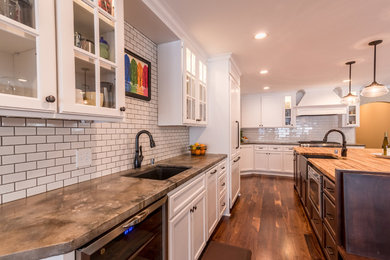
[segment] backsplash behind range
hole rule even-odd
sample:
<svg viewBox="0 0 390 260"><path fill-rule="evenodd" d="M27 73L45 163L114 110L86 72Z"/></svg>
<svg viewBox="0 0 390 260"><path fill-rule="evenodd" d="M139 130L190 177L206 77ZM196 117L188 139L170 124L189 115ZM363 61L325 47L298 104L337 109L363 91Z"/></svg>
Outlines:
<svg viewBox="0 0 390 260"><path fill-rule="evenodd" d="M351 144L355 143L355 128L340 128L340 116L336 115L325 115L323 116L301 116L296 118L296 126L292 128L266 128L246 129L242 129L242 135L248 137L249 141L260 141L289 142L293 142L315 140L322 140L327 131L334 128L342 130L345 134L347 143ZM341 143L341 139L339 135L335 134L330 134L328 140L329 141L337 142Z"/></svg>

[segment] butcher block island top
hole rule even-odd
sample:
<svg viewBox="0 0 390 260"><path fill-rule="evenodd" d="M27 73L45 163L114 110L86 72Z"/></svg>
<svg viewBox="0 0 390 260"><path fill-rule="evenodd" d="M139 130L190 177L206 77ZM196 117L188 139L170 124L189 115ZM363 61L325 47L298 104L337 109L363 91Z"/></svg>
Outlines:
<svg viewBox="0 0 390 260"><path fill-rule="evenodd" d="M373 153L380 153L383 151L380 149L348 149L347 158L340 157L341 149L329 148L307 147L294 147L295 152L299 154L306 155L313 155L333 157L334 159L313 158L309 158L308 161L312 164L325 175L332 180L335 181L335 169L346 170L366 171L379 172L390 172L390 159L378 158L373 155ZM339 150L337 154L335 154L335 150Z"/></svg>
<svg viewBox="0 0 390 260"><path fill-rule="evenodd" d="M0 259L38 259L70 252L80 247L133 215L143 208L164 196L170 191L225 159L226 155L209 154L204 156L197 156L183 155L160 161L157 165L185 166L191 168L165 180L156 180L124 177L125 174L137 173L151 167L145 166L137 170L130 170L73 185L24 199L0 205Z"/></svg>

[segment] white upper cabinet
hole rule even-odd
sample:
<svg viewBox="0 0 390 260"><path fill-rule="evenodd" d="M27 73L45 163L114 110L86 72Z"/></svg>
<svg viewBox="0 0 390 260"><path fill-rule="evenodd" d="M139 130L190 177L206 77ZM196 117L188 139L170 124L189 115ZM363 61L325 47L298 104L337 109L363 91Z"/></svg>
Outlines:
<svg viewBox="0 0 390 260"><path fill-rule="evenodd" d="M64 114L96 117L101 119L110 118L122 118L125 103L124 90L124 39L123 0L112 0L112 6L100 6L97 0L76 0L70 1L56 0L57 27L58 83L59 98L59 113Z"/></svg>
<svg viewBox="0 0 390 260"><path fill-rule="evenodd" d="M254 128L261 127L261 98L260 94L251 94L249 95L242 95L241 98L241 112L242 128Z"/></svg>
<svg viewBox="0 0 390 260"><path fill-rule="evenodd" d="M0 35L1 39L0 50L0 109L2 115L26 116L26 114L33 112L49 116L57 110L56 75L55 22L55 9L54 0L28 0L26 1L3 1L0 5Z"/></svg>
<svg viewBox="0 0 390 260"><path fill-rule="evenodd" d="M159 103L158 124L163 126L174 125L205 126L207 123L207 67L200 57L190 48L183 43L182 40L166 43L158 45L158 79Z"/></svg>
<svg viewBox="0 0 390 260"><path fill-rule="evenodd" d="M295 112L293 108L293 103L295 99L292 95L288 94L268 94L264 95L258 94L248 94L242 96L241 108L242 118L242 128L274 127L290 127L294 126L295 122Z"/></svg>

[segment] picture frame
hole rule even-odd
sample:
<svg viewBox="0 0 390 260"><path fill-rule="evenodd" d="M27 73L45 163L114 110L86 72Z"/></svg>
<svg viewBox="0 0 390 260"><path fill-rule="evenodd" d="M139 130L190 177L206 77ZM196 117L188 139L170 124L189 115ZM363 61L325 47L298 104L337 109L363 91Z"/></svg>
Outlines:
<svg viewBox="0 0 390 260"><path fill-rule="evenodd" d="M129 97L137 98L142 100L151 101L151 62L130 51L127 49L125 49L125 58L124 56L125 64L125 95Z"/></svg>

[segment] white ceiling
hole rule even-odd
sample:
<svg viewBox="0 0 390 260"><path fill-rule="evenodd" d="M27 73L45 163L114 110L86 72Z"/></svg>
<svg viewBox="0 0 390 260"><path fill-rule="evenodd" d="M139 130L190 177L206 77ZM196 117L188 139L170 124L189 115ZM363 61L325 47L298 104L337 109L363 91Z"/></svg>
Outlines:
<svg viewBox="0 0 390 260"><path fill-rule="evenodd" d="M237 63L242 73L241 84L243 93L265 92L262 87L271 86L270 91L281 91L315 87L334 87L341 86L347 89L347 84L341 81L348 78L348 69L344 62L351 60L356 60L352 73L353 87L361 87L372 82L373 58L373 49L368 47L367 43L372 40L383 39L384 43L378 46L377 82L390 85L390 0L384 0L243 0L239 1L235 0L161 0L174 12L175 17L188 32L210 56L228 52L232 52ZM254 40L253 35L260 31L268 32L269 36L263 40ZM260 69L269 69L269 75L259 75Z"/></svg>

